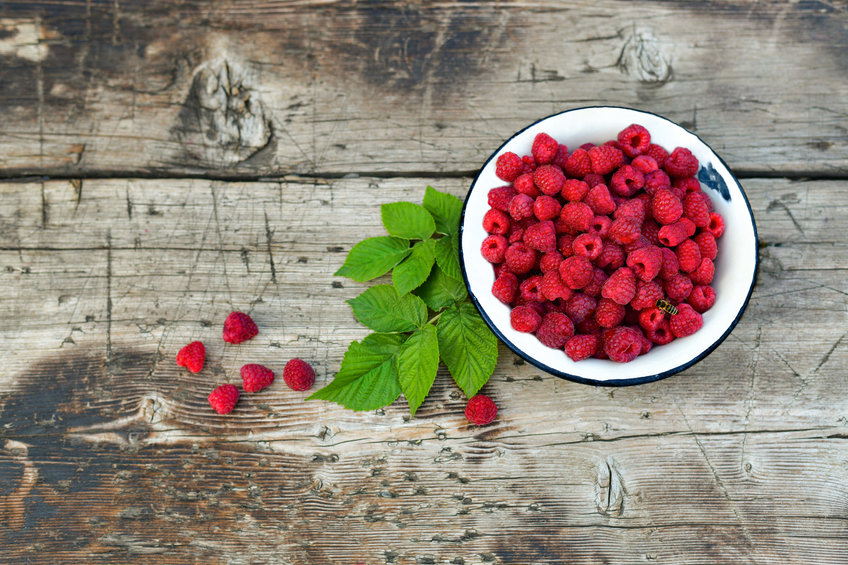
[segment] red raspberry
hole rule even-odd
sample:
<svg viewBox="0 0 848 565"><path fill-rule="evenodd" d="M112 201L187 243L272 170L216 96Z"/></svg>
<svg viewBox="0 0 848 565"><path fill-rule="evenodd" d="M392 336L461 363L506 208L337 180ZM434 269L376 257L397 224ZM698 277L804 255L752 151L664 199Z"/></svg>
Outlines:
<svg viewBox="0 0 848 565"><path fill-rule="evenodd" d="M586 257L591 260L596 259L600 254L603 248L603 244L600 236L593 233L582 233L576 237L573 244L574 255Z"/></svg>
<svg viewBox="0 0 848 565"><path fill-rule="evenodd" d="M543 255L539 263L539 267L542 273L545 273L552 270L556 271L563 260L562 254L555 250Z"/></svg>
<svg viewBox="0 0 848 565"><path fill-rule="evenodd" d="M535 199L533 207L535 216L541 221L547 220L551 220L558 217L561 211L562 206L556 198L546 195L541 195Z"/></svg>
<svg viewBox="0 0 848 565"><path fill-rule="evenodd" d="M565 176L560 168L554 165L547 165L538 166L533 175L534 182L541 192L550 196L557 194L561 191L565 180Z"/></svg>
<svg viewBox="0 0 848 565"><path fill-rule="evenodd" d="M535 198L541 194L534 181L534 173L523 173L517 177L513 183L513 188L519 193Z"/></svg>
<svg viewBox="0 0 848 565"><path fill-rule="evenodd" d="M536 275L528 278L521 282L519 286L520 297L527 302L541 302L545 301L545 296L543 295L541 287L542 279L542 275Z"/></svg>
<svg viewBox="0 0 848 565"><path fill-rule="evenodd" d="M508 212L512 198L517 194L512 186L502 186L491 189L488 194L488 203L490 207L504 212Z"/></svg>
<svg viewBox="0 0 848 565"><path fill-rule="evenodd" d="M657 163L659 167L663 166L669 154L663 147L654 144L650 144L644 154L653 158Z"/></svg>
<svg viewBox="0 0 848 565"><path fill-rule="evenodd" d="M594 218L589 230L589 233L596 234L602 238L606 238L612 225L612 221L609 217L597 215Z"/></svg>
<svg viewBox="0 0 848 565"><path fill-rule="evenodd" d="M663 283L663 287L668 298L675 302L682 302L688 297L693 287L691 279L682 273L678 273Z"/></svg>
<svg viewBox="0 0 848 565"><path fill-rule="evenodd" d="M608 146L616 148L623 151L622 148L621 143L620 143L616 140L608 140L601 145L606 146Z"/></svg>
<svg viewBox="0 0 848 565"><path fill-rule="evenodd" d="M538 133L532 144L531 152L535 162L539 165L545 165L551 163L556 156L559 146L556 140L546 133Z"/></svg>
<svg viewBox="0 0 848 565"><path fill-rule="evenodd" d="M497 406L491 398L482 394L477 394L468 401L465 410L465 417L469 422L478 426L483 426L489 424L495 420L497 413Z"/></svg>
<svg viewBox="0 0 848 565"><path fill-rule="evenodd" d="M690 273L690 278L695 285L709 285L712 281L714 277L714 271L715 269L713 261L708 258L703 258L697 268Z"/></svg>
<svg viewBox="0 0 848 565"><path fill-rule="evenodd" d="M283 372L283 378L286 385L291 389L295 391L304 391L310 389L314 383L315 379L315 373L313 368L306 362L297 358L295 358L288 361L285 366Z"/></svg>
<svg viewBox="0 0 848 565"><path fill-rule="evenodd" d="M579 324L592 316L597 306L597 301L592 297L581 292L577 292L567 301L566 308L566 313L575 324Z"/></svg>
<svg viewBox="0 0 848 565"><path fill-rule="evenodd" d="M533 308L529 306L517 306L510 311L510 318L512 327L517 331L527 333L531 333L536 331L541 323L541 315Z"/></svg>
<svg viewBox="0 0 848 565"><path fill-rule="evenodd" d="M509 232L510 225L510 221L508 216L499 210L493 208L489 210L484 216L482 225L487 232L491 234L504 235Z"/></svg>
<svg viewBox="0 0 848 565"><path fill-rule="evenodd" d="M582 288L583 293L596 298L600 296L602 288L608 277L604 270L595 266L593 269L593 277L589 284Z"/></svg>
<svg viewBox="0 0 848 565"><path fill-rule="evenodd" d="M607 145L591 148L588 153L592 167L592 172L596 174L603 175L609 174L622 164L624 160L624 156L621 150Z"/></svg>
<svg viewBox="0 0 848 565"><path fill-rule="evenodd" d="M588 152L582 148L578 148L569 156L566 162L565 171L566 175L570 178L576 178L580 179L592 172L592 164Z"/></svg>
<svg viewBox="0 0 848 565"><path fill-rule="evenodd" d="M545 220L534 224L528 227L524 233L523 240L526 245L543 253L547 253L556 250L556 234L553 221Z"/></svg>
<svg viewBox="0 0 848 565"><path fill-rule="evenodd" d="M522 159L525 165L523 172L533 172L536 168L538 164L535 161L532 155L523 155Z"/></svg>
<svg viewBox="0 0 848 565"><path fill-rule="evenodd" d="M642 309L639 314L638 321L641 328L646 332L659 327L663 320L665 320L665 312L654 306L653 306Z"/></svg>
<svg viewBox="0 0 848 565"><path fill-rule="evenodd" d="M671 182L668 176L663 170L660 169L646 174L645 179L644 189L647 194L653 196L658 189L663 188L669 188L671 183Z"/></svg>
<svg viewBox="0 0 848 565"><path fill-rule="evenodd" d="M686 192L701 192L701 186L699 181L694 177L688 177L684 178L675 178L672 184L672 187L680 189Z"/></svg>
<svg viewBox="0 0 848 565"><path fill-rule="evenodd" d="M619 304L624 305L628 304L635 296L636 284L636 279L633 270L627 267L622 267L613 272L602 288L602 296L613 300Z"/></svg>
<svg viewBox="0 0 848 565"><path fill-rule="evenodd" d="M696 312L689 304L683 303L678 306L678 314L671 317L670 322L671 330L675 337L680 338L691 335L703 326L703 319L700 313Z"/></svg>
<svg viewBox="0 0 848 565"><path fill-rule="evenodd" d="M208 401L211 407L219 414L228 414L234 409L239 397L239 392L236 386L230 384L226 384L217 387L212 391L208 397Z"/></svg>
<svg viewBox="0 0 848 565"><path fill-rule="evenodd" d="M505 263L501 263L499 264L493 264L493 269L494 275L496 279L505 273L509 273L510 271Z"/></svg>
<svg viewBox="0 0 848 565"><path fill-rule="evenodd" d="M572 322L566 314L554 312L550 312L544 316L541 324L536 332L536 336L545 346L560 350L574 334L574 327Z"/></svg>
<svg viewBox="0 0 848 565"><path fill-rule="evenodd" d="M533 208L534 199L528 195L519 193L514 196L509 205L509 213L513 220L519 220L531 217L534 215Z"/></svg>
<svg viewBox="0 0 848 565"><path fill-rule="evenodd" d="M500 155L496 161L496 176L502 180L508 182L512 182L520 173L523 167L523 160L516 154L511 152L507 152Z"/></svg>
<svg viewBox="0 0 848 565"><path fill-rule="evenodd" d="M692 177L698 172L699 165L698 159L688 149L681 147L676 147L665 160L663 164L663 169L672 177Z"/></svg>
<svg viewBox="0 0 848 565"><path fill-rule="evenodd" d="M651 203L651 212L654 219L661 224L665 225L672 224L678 221L682 215L684 210L682 203L671 191L666 188L659 188L654 194Z"/></svg>
<svg viewBox="0 0 848 565"><path fill-rule="evenodd" d="M663 255L661 249L650 244L649 246L636 250L628 254L626 263L642 281L651 281L659 274L663 261Z"/></svg>
<svg viewBox="0 0 848 565"><path fill-rule="evenodd" d="M528 272L534 268L536 261L536 252L532 249L522 242L517 242L510 245L505 252L505 261L510 271L516 274L523 274Z"/></svg>
<svg viewBox="0 0 848 565"><path fill-rule="evenodd" d="M632 328L626 327L616 327L604 333L604 349L610 360L622 363L630 362L640 354L642 349L642 337L640 332Z"/></svg>
<svg viewBox="0 0 848 565"><path fill-rule="evenodd" d="M646 336L649 340L658 345L664 345L670 343L675 337L672 332L670 323L668 319L663 318L655 328L652 328L645 331Z"/></svg>
<svg viewBox="0 0 848 565"><path fill-rule="evenodd" d="M715 304L716 298L716 294L713 288L707 285L695 285L687 300L687 301L697 313L703 313L710 309Z"/></svg>
<svg viewBox="0 0 848 565"><path fill-rule="evenodd" d="M552 164L559 166L560 168L564 170L568 157L568 149L566 145L562 144L558 144L557 152L553 160L552 159Z"/></svg>
<svg viewBox="0 0 848 565"><path fill-rule="evenodd" d="M614 220L609 231L608 238L615 243L622 244L632 243L638 239L640 235L641 222L629 217L623 217Z"/></svg>
<svg viewBox="0 0 848 565"><path fill-rule="evenodd" d="M622 196L628 197L633 195L644 187L645 179L643 173L630 165L622 165L612 175L610 188L616 193Z"/></svg>
<svg viewBox="0 0 848 565"><path fill-rule="evenodd" d="M588 142L581 145L580 148L585 150L587 151L596 145L590 142Z"/></svg>
<svg viewBox="0 0 848 565"><path fill-rule="evenodd" d="M608 188L605 184L598 184L590 188L583 201L591 208L594 214L599 215L608 215L613 213L616 209L616 205L612 198Z"/></svg>
<svg viewBox="0 0 848 565"><path fill-rule="evenodd" d="M589 187L587 183L581 180L575 179L567 179L564 183L561 192L562 197L567 201L572 202L578 202L584 199L589 191Z"/></svg>
<svg viewBox="0 0 848 565"><path fill-rule="evenodd" d="M508 271L499 274L493 284L492 291L493 295L504 304L511 304L515 298L519 285L517 277L514 273Z"/></svg>
<svg viewBox="0 0 848 565"><path fill-rule="evenodd" d="M634 219L641 225L645 221L646 213L645 203L642 199L634 198L619 204L612 216L616 219L626 217Z"/></svg>
<svg viewBox="0 0 848 565"><path fill-rule="evenodd" d="M600 327L594 319L594 317L589 317L576 326L576 332L583 334L591 334L599 337L598 347L602 347L602 340L601 336L603 328ZM606 357L598 357L602 359Z"/></svg>
<svg viewBox="0 0 848 565"><path fill-rule="evenodd" d="M658 233L659 240L662 245L669 247L675 247L689 237L687 225L682 221L677 221L677 222L667 225L661 227Z"/></svg>
<svg viewBox="0 0 848 565"><path fill-rule="evenodd" d="M543 303L545 313L555 312L564 313L566 308L567 299L559 298L551 302L550 300ZM570 289L567 290L571 293Z"/></svg>
<svg viewBox="0 0 848 565"><path fill-rule="evenodd" d="M661 247L662 259L662 264L658 275L660 279L667 280L679 273L679 267L677 257L674 251L671 248Z"/></svg>
<svg viewBox="0 0 848 565"><path fill-rule="evenodd" d="M525 230L526 220L517 222L511 222L510 230L507 235L508 243L511 244L523 241L523 235Z"/></svg>
<svg viewBox="0 0 848 565"><path fill-rule="evenodd" d="M205 360L205 348L202 342L198 341L194 341L180 349L176 357L176 361L178 366L187 368L191 373L199 373L203 368Z"/></svg>
<svg viewBox="0 0 848 565"><path fill-rule="evenodd" d="M557 250L566 258L574 254L573 247L574 236L570 234L560 234L557 239Z"/></svg>
<svg viewBox="0 0 848 565"><path fill-rule="evenodd" d="M567 300L572 296L573 292L569 287L564 284L559 274L558 269L547 271L541 278L540 288L543 297L549 301L553 301L559 299Z"/></svg>
<svg viewBox="0 0 848 565"><path fill-rule="evenodd" d="M564 259L559 268L559 273L562 280L569 288L577 290L584 287L591 282L593 275L593 268L591 262L586 257L572 256Z"/></svg>
<svg viewBox="0 0 848 565"><path fill-rule="evenodd" d="M264 366L257 364L247 364L241 367L240 373L242 378L244 391L252 393L260 391L269 386L274 382L275 376L271 370Z"/></svg>
<svg viewBox="0 0 848 565"><path fill-rule="evenodd" d="M710 212L710 221L708 225L705 229L714 236L715 239L719 239L724 232L725 228L725 224L723 218L719 213L715 212Z"/></svg>
<svg viewBox="0 0 848 565"><path fill-rule="evenodd" d="M640 125L636 124L632 124L623 130L618 134L617 139L625 155L632 158L638 156L647 151L650 144L650 134L647 129Z"/></svg>
<svg viewBox="0 0 848 565"><path fill-rule="evenodd" d="M636 284L636 292L634 297L629 304L635 311L639 311L656 306L656 301L664 297L664 292L661 285L655 281L646 282L638 280Z"/></svg>
<svg viewBox="0 0 848 565"><path fill-rule="evenodd" d="M700 192L688 192L683 199L683 213L685 217L689 219L698 227L706 228L710 222L710 214L709 207L703 198L709 198Z"/></svg>
<svg viewBox="0 0 848 565"><path fill-rule="evenodd" d="M647 247L651 245L649 241L645 237L640 234L638 238L632 242L624 245L623 249L626 255L628 255L634 251Z"/></svg>
<svg viewBox="0 0 848 565"><path fill-rule="evenodd" d="M619 325L625 317L625 307L607 298L601 298L598 302L597 308L594 315L594 319L601 328L611 328Z"/></svg>
<svg viewBox="0 0 848 565"><path fill-rule="evenodd" d="M640 155L635 157L631 163L632 166L644 174L647 174L652 172L658 170L659 167L655 159L649 156L645 155Z"/></svg>
<svg viewBox="0 0 848 565"><path fill-rule="evenodd" d="M256 325L249 315L237 311L229 314L224 323L223 332L223 340L228 343L237 344L251 339L258 334L258 329Z"/></svg>
<svg viewBox="0 0 848 565"><path fill-rule="evenodd" d="M659 245L659 233L660 225L656 221L651 218L646 218L642 225L641 230L642 235L653 245Z"/></svg>
<svg viewBox="0 0 848 565"><path fill-rule="evenodd" d="M686 239L677 246L676 251L680 271L688 273L693 271L701 264L701 258L698 246L695 242L690 239Z"/></svg>
<svg viewBox="0 0 848 565"><path fill-rule="evenodd" d="M593 173L589 173L583 177L584 182L586 182L590 189L599 184L606 184L606 178L602 175Z"/></svg>
<svg viewBox="0 0 848 565"><path fill-rule="evenodd" d="M576 233L588 231L594 218L594 215L591 209L587 204L580 202L569 202L562 207L560 217L567 226Z"/></svg>
<svg viewBox="0 0 848 565"><path fill-rule="evenodd" d="M596 266L613 270L617 269L625 264L625 254L622 247L610 241L605 241L604 246L599 256L595 261Z"/></svg>
<svg viewBox="0 0 848 565"><path fill-rule="evenodd" d="M580 335L575 335L575 336L568 340L564 348L565 352L569 358L575 361L580 361L592 357L595 353L599 338L595 335Z"/></svg>
<svg viewBox="0 0 848 565"><path fill-rule="evenodd" d="M678 221L685 228L686 232L687 238L690 238L694 236L697 230L697 228L692 221L685 217L683 217Z"/></svg>
<svg viewBox="0 0 848 565"><path fill-rule="evenodd" d="M500 263L504 261L505 255L508 245L507 239L501 235L489 235L483 242L481 248L481 252L484 258L491 263Z"/></svg>
<svg viewBox="0 0 848 565"><path fill-rule="evenodd" d="M651 340L644 335L644 333L640 333L642 340L642 347L640 355L643 355L649 352L652 348L654 344Z"/></svg>
<svg viewBox="0 0 848 565"><path fill-rule="evenodd" d="M713 235L708 231L702 231L692 238L698 246L702 257L714 260L717 254L717 244Z"/></svg>

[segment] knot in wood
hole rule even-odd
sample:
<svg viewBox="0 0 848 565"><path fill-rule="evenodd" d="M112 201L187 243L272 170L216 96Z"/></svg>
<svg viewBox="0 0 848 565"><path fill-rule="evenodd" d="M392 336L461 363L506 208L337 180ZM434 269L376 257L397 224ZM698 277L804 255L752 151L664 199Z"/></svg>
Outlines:
<svg viewBox="0 0 848 565"><path fill-rule="evenodd" d="M625 492L622 481L621 475L614 460L609 457L599 465L597 482L595 486L595 502L599 512L603 515L610 517L618 517L623 513Z"/></svg>
<svg viewBox="0 0 848 565"><path fill-rule="evenodd" d="M625 42L620 53L617 65L621 72L646 83L662 84L668 81L672 75L671 57L663 52L662 45L660 41L650 28L633 26L625 36Z"/></svg>

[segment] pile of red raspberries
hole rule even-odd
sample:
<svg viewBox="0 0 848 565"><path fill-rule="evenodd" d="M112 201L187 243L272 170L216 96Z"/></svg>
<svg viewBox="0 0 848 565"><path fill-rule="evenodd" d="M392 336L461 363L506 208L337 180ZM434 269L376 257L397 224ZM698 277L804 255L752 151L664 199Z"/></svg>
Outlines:
<svg viewBox="0 0 848 565"><path fill-rule="evenodd" d="M511 307L511 324L516 331L532 333L546 346L563 350L574 362L592 357L626 363L658 346L692 334L703 326L702 314L714 305L716 297L712 284L718 239L724 231L724 221L697 180L698 160L688 149L679 146L670 152L652 142L648 129L635 123L602 145L585 144L571 152L545 132L535 136L530 155L521 157L511 152L502 153L496 161L496 175L508 184L490 190L483 226L489 235L480 247L483 255L495 268L494 296Z"/></svg>

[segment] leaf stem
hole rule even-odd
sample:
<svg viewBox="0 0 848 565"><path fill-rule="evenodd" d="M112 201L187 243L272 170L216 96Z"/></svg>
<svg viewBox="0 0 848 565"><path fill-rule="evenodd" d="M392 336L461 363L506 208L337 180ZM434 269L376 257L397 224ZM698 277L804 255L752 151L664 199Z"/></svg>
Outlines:
<svg viewBox="0 0 848 565"><path fill-rule="evenodd" d="M437 314L433 317L426 323L431 324L432 324L437 321L440 316L444 313L444 310L443 310Z"/></svg>

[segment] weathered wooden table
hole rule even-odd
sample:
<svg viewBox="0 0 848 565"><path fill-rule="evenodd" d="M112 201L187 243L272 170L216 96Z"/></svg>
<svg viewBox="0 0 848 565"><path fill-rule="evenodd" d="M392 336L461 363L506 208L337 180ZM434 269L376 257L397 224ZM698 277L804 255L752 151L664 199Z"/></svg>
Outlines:
<svg viewBox="0 0 848 565"><path fill-rule="evenodd" d="M0 332L3 350L0 383L0 561L10 563L614 563L848 563L848 424L846 315L848 232L848 11L843 1L687 2L298 2L57 0L0 3ZM660 113L695 131L724 157L744 183L759 227L761 269L749 308L729 338L703 362L672 378L640 387L609 389L573 384L540 372L501 347L499 365L485 389L501 406L498 421L485 429L467 425L463 397L444 370L414 420L403 402L373 413L354 413L276 385L261 395L245 397L231 417L219 417L205 403L212 384L236 381L240 365L251 360L277 368L295 355L314 362L320 386L330 381L349 342L367 334L344 302L367 286L332 276L355 241L381 232L379 203L420 199L427 184L462 197L481 162L512 132L546 114L593 103L626 105ZM257 340L226 348L219 339L222 320L234 308L250 312L263 330ZM176 350L193 338L208 345L207 369L195 376L174 365Z"/></svg>

